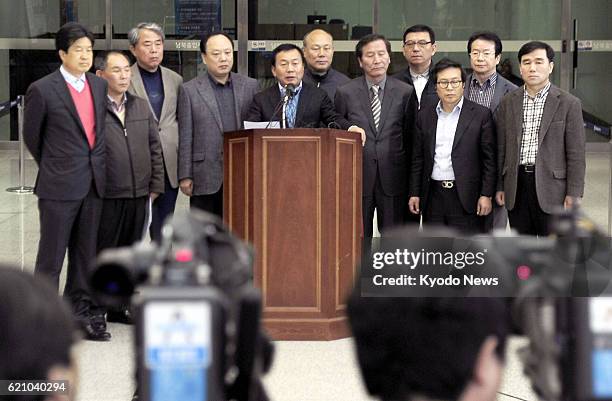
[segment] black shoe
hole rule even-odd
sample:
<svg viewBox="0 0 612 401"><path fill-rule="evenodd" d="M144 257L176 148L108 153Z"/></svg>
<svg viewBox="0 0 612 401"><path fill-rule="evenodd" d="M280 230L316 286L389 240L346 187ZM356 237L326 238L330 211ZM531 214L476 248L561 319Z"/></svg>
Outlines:
<svg viewBox="0 0 612 401"><path fill-rule="evenodd" d="M93 341L109 341L112 335L104 329L103 329L98 325L95 324L90 321L86 323L82 324L81 328L83 332L85 339Z"/></svg>
<svg viewBox="0 0 612 401"><path fill-rule="evenodd" d="M96 314L90 316L89 320L93 328L99 331L107 331L107 324L104 314Z"/></svg>
<svg viewBox="0 0 612 401"><path fill-rule="evenodd" d="M108 310L106 320L109 322L119 323L131 325L134 323L132 315L128 308L120 310Z"/></svg>

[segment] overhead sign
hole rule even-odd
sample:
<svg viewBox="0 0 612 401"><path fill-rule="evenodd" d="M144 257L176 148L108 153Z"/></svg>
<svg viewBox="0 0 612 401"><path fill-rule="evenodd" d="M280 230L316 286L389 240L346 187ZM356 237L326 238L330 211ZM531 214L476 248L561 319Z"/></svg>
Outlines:
<svg viewBox="0 0 612 401"><path fill-rule="evenodd" d="M177 35L201 35L207 32L221 30L222 21L221 8L221 0L175 0L175 31Z"/></svg>

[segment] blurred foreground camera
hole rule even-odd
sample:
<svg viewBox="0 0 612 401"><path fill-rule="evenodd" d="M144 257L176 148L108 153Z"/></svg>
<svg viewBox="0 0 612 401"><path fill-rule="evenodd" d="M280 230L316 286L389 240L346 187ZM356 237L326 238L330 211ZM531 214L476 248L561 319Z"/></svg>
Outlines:
<svg viewBox="0 0 612 401"><path fill-rule="evenodd" d="M188 401L215 400L266 400L259 376L269 369L272 357L272 346L260 328L261 294L252 285L252 251L248 246L227 232L221 221L211 214L196 210L186 214L175 214L174 219L163 227L161 246L139 243L131 247L104 251L99 257L91 282L95 292L102 302L110 306L128 305L131 298L135 317L139 400Z"/></svg>

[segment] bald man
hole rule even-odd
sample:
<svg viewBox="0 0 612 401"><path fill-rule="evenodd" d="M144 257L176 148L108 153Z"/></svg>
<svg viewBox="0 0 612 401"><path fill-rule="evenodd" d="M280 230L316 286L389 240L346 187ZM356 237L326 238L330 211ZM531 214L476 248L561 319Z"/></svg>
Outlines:
<svg viewBox="0 0 612 401"><path fill-rule="evenodd" d="M345 75L337 71L331 67L334 53L333 44L333 37L326 31L319 29L314 29L305 35L303 39L303 50L307 65L303 80L324 90L333 101L337 87L351 80Z"/></svg>

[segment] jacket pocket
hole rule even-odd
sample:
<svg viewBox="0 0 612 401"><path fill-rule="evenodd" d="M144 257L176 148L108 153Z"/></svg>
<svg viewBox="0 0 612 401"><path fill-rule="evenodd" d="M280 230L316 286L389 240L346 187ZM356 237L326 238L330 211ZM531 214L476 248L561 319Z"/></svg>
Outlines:
<svg viewBox="0 0 612 401"><path fill-rule="evenodd" d="M205 160L205 153L203 152L194 152L193 154L192 161L194 162L201 161Z"/></svg>
<svg viewBox="0 0 612 401"><path fill-rule="evenodd" d="M556 179L566 179L566 170L562 169L564 170L553 170L553 177Z"/></svg>

